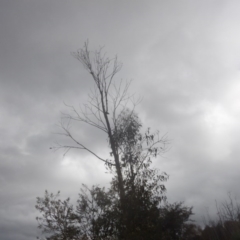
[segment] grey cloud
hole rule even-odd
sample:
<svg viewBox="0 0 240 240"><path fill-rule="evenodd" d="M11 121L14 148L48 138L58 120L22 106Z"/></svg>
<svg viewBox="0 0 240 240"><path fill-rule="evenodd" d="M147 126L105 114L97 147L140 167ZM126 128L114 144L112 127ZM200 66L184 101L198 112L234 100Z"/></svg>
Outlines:
<svg viewBox="0 0 240 240"><path fill-rule="evenodd" d="M239 15L237 11L239 3L235 1L228 2L204 1L153 1L123 2L97 1L67 3L63 1L45 1L0 1L0 30L1 34L0 53L0 102L0 177L1 181L0 198L3 207L0 211L0 238L4 240L9 239L30 239L39 234L34 218L38 214L34 208L36 197L43 195L45 189L54 192L61 189L63 198L69 196L75 201L82 183L106 185L111 176L104 173L104 165L85 152L73 151L63 158L63 151L54 152L49 149L55 141L64 142L68 141L53 133L59 131L56 126L63 112L68 111L63 102L78 108L79 104L87 101L87 94L93 83L90 77L77 60L70 53L76 51L88 38L92 49L105 45L104 51L110 56L118 55L124 66L116 78L133 79L131 91L143 96L144 100L136 109L142 119L144 127L159 129L161 133L167 132L172 141L170 150L154 164L171 176L166 184L168 191L167 195L170 201L184 200L187 205L194 205L195 217L200 223L203 214L208 206L214 216L214 199L223 200L229 190L238 195L239 117L239 50L240 50L238 29ZM74 129L76 136L95 151L105 157L109 157L106 136L84 125L75 124Z"/></svg>

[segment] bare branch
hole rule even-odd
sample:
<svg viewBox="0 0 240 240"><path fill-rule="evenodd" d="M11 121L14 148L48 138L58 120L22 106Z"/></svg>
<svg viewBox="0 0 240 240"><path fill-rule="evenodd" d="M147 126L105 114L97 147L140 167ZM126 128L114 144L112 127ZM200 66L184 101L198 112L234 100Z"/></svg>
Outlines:
<svg viewBox="0 0 240 240"><path fill-rule="evenodd" d="M72 149L76 149L85 150L87 151L96 157L100 160L107 164L114 166L116 165L112 163L107 160L102 158L95 153L87 147L74 138L69 129L69 122L66 127L62 121L60 126L64 133L56 133L62 135L63 135L70 138L78 146L70 145L62 145L58 144L58 146L55 146L51 148L56 150L61 149L66 149L64 156Z"/></svg>

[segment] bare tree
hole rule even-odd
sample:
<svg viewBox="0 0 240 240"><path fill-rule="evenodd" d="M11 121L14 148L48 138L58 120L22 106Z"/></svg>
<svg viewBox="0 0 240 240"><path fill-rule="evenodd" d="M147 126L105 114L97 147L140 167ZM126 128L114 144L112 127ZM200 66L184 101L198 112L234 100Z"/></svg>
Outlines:
<svg viewBox="0 0 240 240"><path fill-rule="evenodd" d="M205 227L203 231L202 230L202 235L201 239L206 240L210 239L229 240L240 239L240 206L239 202L237 198L232 196L231 193L228 193L228 199L223 202L222 201L219 205L217 201L216 202L216 207L218 218L219 219L213 220L209 219L208 223L205 223Z"/></svg>
<svg viewBox="0 0 240 240"><path fill-rule="evenodd" d="M72 55L79 60L92 77L94 84L93 90L89 93L89 101L79 110L72 106L66 105L71 109L71 114L64 114L60 126L64 130L62 134L71 139L73 144L71 145L59 145L54 149L62 148L66 149L65 154L72 149L80 149L85 150L92 154L100 160L104 162L108 168L116 172L117 184L122 209L124 208L125 190L124 186L125 182L124 176L132 181L136 180L136 176L144 164L149 167L150 162L149 160L152 155L156 156L160 153L165 151L167 141L165 137L159 138L159 133L151 134L148 130L143 137L138 133L140 124L137 120L134 111L135 107L139 102L139 100L134 101L134 96L128 94L128 90L130 85L130 81L123 82L122 80L116 81L115 75L120 71L122 64L118 62L117 56L110 60L102 51L102 48L93 52L89 50L87 41L81 49ZM114 159L107 159L103 158L92 150L89 146L85 146L83 142L79 141L71 130L71 121L75 121L85 123L106 133L111 151L110 155ZM129 156L126 152L130 149L133 153L134 150L134 155ZM126 175L124 169L130 168ZM131 104L131 108L129 108L128 104Z"/></svg>
<svg viewBox="0 0 240 240"><path fill-rule="evenodd" d="M227 200L223 202L219 205L218 205L216 200L216 205L217 213L219 218L219 222L223 224L224 222L229 221L240 221L240 205L237 198L235 196L234 200L230 192L228 194L228 202Z"/></svg>

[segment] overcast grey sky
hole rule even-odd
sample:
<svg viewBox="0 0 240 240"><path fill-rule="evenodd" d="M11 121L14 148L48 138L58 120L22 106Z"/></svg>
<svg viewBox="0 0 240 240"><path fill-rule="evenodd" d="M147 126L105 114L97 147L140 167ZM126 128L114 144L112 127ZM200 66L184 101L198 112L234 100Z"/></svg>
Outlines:
<svg viewBox="0 0 240 240"><path fill-rule="evenodd" d="M86 100L86 95L93 82L79 62L72 57L71 53L82 47L85 40L89 39L90 47L94 49L104 45L106 53L110 56L117 54L123 65L122 71L116 77L120 79L133 79L131 90L145 98L136 110L142 120L144 128L158 129L162 133L167 133L171 140L171 150L155 163L162 171L166 171L171 177L166 184L168 201L185 201L186 206L194 206L195 219L200 222L208 206L211 214L214 214L215 199L220 201L226 198L229 191L240 197L239 187L240 177L239 171L240 135L240 1L214 0L191 0L109 1L15 0L0 0L0 7L0 187L0 240L32 240L39 234L35 218L38 214L34 207L37 196L43 196L45 188L54 193L60 189L63 197L70 196L74 203L82 183L105 185L111 177L105 173L103 164L85 152L70 152L64 159L61 151L53 152L48 149L60 137L54 134L62 112L66 110L63 102L77 106ZM79 137L92 146L95 151L101 152L107 138L84 126L79 126Z"/></svg>

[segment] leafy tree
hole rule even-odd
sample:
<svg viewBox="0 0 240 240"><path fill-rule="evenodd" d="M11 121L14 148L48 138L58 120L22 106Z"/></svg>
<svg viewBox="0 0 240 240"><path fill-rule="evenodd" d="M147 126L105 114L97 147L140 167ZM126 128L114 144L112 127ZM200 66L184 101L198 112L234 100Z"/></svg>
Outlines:
<svg viewBox="0 0 240 240"><path fill-rule="evenodd" d="M80 192L78 202L77 200L76 214L78 217L81 227L83 234L89 239L107 239L115 237L117 234L117 228L116 230L118 216L118 212L116 212L116 194L111 190L106 191L105 188L101 188L97 186L93 186L90 190L85 184Z"/></svg>
<svg viewBox="0 0 240 240"><path fill-rule="evenodd" d="M39 228L42 229L43 233L51 234L52 235L46 239L51 240L64 240L69 239L76 240L79 234L80 234L80 230L77 226L78 221L77 220L73 207L70 203L70 199L68 198L62 202L59 198L60 191L56 195L50 194L46 190L44 198L37 197L37 203L36 208L42 215L42 217L37 217L38 225Z"/></svg>
<svg viewBox="0 0 240 240"><path fill-rule="evenodd" d="M84 184L80 192L76 207L74 208L69 198L63 201L60 198L60 191L56 194L49 194L46 190L43 198L38 197L36 207L42 215L42 217L37 217L38 226L43 232L49 234L48 240L82 240L93 239L91 240L100 239L112 239L117 236L116 229L118 217L115 215L117 214L114 208L115 197L111 191L106 192L104 188L94 186L90 189Z"/></svg>
<svg viewBox="0 0 240 240"><path fill-rule="evenodd" d="M68 106L72 113L64 115L61 123L61 127L65 136L72 140L72 145L60 145L55 148L66 148L66 152L72 149L80 149L88 151L102 161L116 173L116 177L121 205L124 210L125 188L124 184L125 180L123 174L126 172L124 168L133 167L136 163L136 159L138 153L145 151L147 153L143 156L135 170L139 172L139 167L149 161L148 156L152 154L156 155L166 150L165 146L167 142L165 136L158 138L148 132L142 140L138 137L140 124L137 117L134 112L134 108L138 102L133 99L128 93L130 82L123 83L121 80L117 82L115 76L121 68L122 64L118 62L117 57L110 59L102 53L102 48L94 52L89 51L87 41L83 48L73 54L82 64L92 77L94 84L94 89L89 95L89 103L84 105L84 109L77 110L74 106ZM71 121L75 121L85 123L106 133L111 151L110 154L113 159L105 159L94 152L90 148L86 146L74 135L74 131L71 131ZM148 145L141 149L135 148L135 156L130 156L128 151L127 144L131 150L135 146L141 146L136 144L137 140L139 143L144 142ZM128 177L135 179L136 172L132 172ZM128 108L130 101L132 104L132 109ZM161 147L156 147L157 144L161 144Z"/></svg>
<svg viewBox="0 0 240 240"><path fill-rule="evenodd" d="M159 181L166 180L167 176L165 173L161 175L155 170L148 168L151 164L151 157L156 157L165 151L167 142L166 135L160 138L158 132L152 134L149 129L144 135L140 133L141 124L137 116L134 111L135 107L138 102L133 97L128 94L129 82L116 81L115 76L121 68L122 64L118 62L117 57L110 59L102 53L102 48L94 52L89 51L87 41L83 48L73 54L82 64L89 73L93 80L94 84L94 89L89 95L89 103L84 105L84 109L77 110L74 106L68 106L71 112L68 114L64 114L61 123L62 134L72 140L72 145L58 145L54 149L65 148L67 152L72 149L78 149L85 150L89 152L105 163L107 168L114 174L116 187L119 194L119 198L121 210L124 214L122 215L127 215L127 210L125 209L126 201L125 196L129 186L134 187L136 182L142 181L142 184L149 185L151 181L146 182L149 178L156 177L155 182ZM77 137L71 129L71 121L75 121L87 124L106 133L110 149L110 159L105 159L93 151L80 140ZM166 190L163 184L156 186L152 190L161 193ZM132 108L128 107L131 102ZM127 216L123 216L123 220Z"/></svg>
<svg viewBox="0 0 240 240"><path fill-rule="evenodd" d="M184 239L188 239L189 235L190 235L190 231L193 227L194 226L189 223L189 217L193 214L192 211L192 207L188 207L184 206L182 202L178 202L178 203L171 204L167 204L162 208L160 209L160 213L162 221L161 224L162 229L165 234L165 239L173 240Z"/></svg>
<svg viewBox="0 0 240 240"><path fill-rule="evenodd" d="M152 160L166 151L168 142L165 135L160 137L158 131L153 133L149 130L142 132L142 125L135 111L136 101L127 93L130 83L116 82L114 77L121 68L121 64L116 59L108 59L102 52L102 48L92 53L88 48L88 42L74 55L83 65L92 77L94 84L94 89L89 96L89 103L84 105L84 109L77 110L73 106L69 106L71 113L63 115L61 123L62 134L71 140L73 144L56 146L55 149L64 148L67 152L72 149L79 149L88 151L104 163L113 176L109 190L95 186L90 189L84 185L80 193L76 209L69 203L69 199L62 201L58 199L58 195L46 193L44 198L38 198L36 207L43 216L38 218L39 226L44 232L52 234L48 239L122 239L126 240L137 239L177 239L176 236L183 235L185 223L192 213L190 208L184 207L180 204L163 206L162 203L166 200L165 193L166 189L163 183L169 176L165 173L160 173L158 169L152 168ZM71 121L75 121L88 124L106 133L110 150L110 160L102 157L80 141L71 129ZM132 102L132 108L128 107L128 102Z"/></svg>
<svg viewBox="0 0 240 240"><path fill-rule="evenodd" d="M37 207L44 216L38 219L40 228L50 235L47 239L51 240L60 239L86 240L90 239L95 240L115 240L120 238L123 231L121 220L122 214L119 199L116 194L111 188L107 191L103 188L94 185L90 190L87 186L83 185L78 199L76 208L73 208L68 199L64 201L59 200L59 193L55 195L46 192L44 198L38 198ZM168 204L157 206L156 202L151 202L147 192L142 189L137 193L136 197L129 196L128 212L127 219L124 231L124 239L138 239L142 240L149 239L158 239L173 240L177 239L192 240L197 234L196 226L188 222L193 210L182 205L182 203Z"/></svg>

